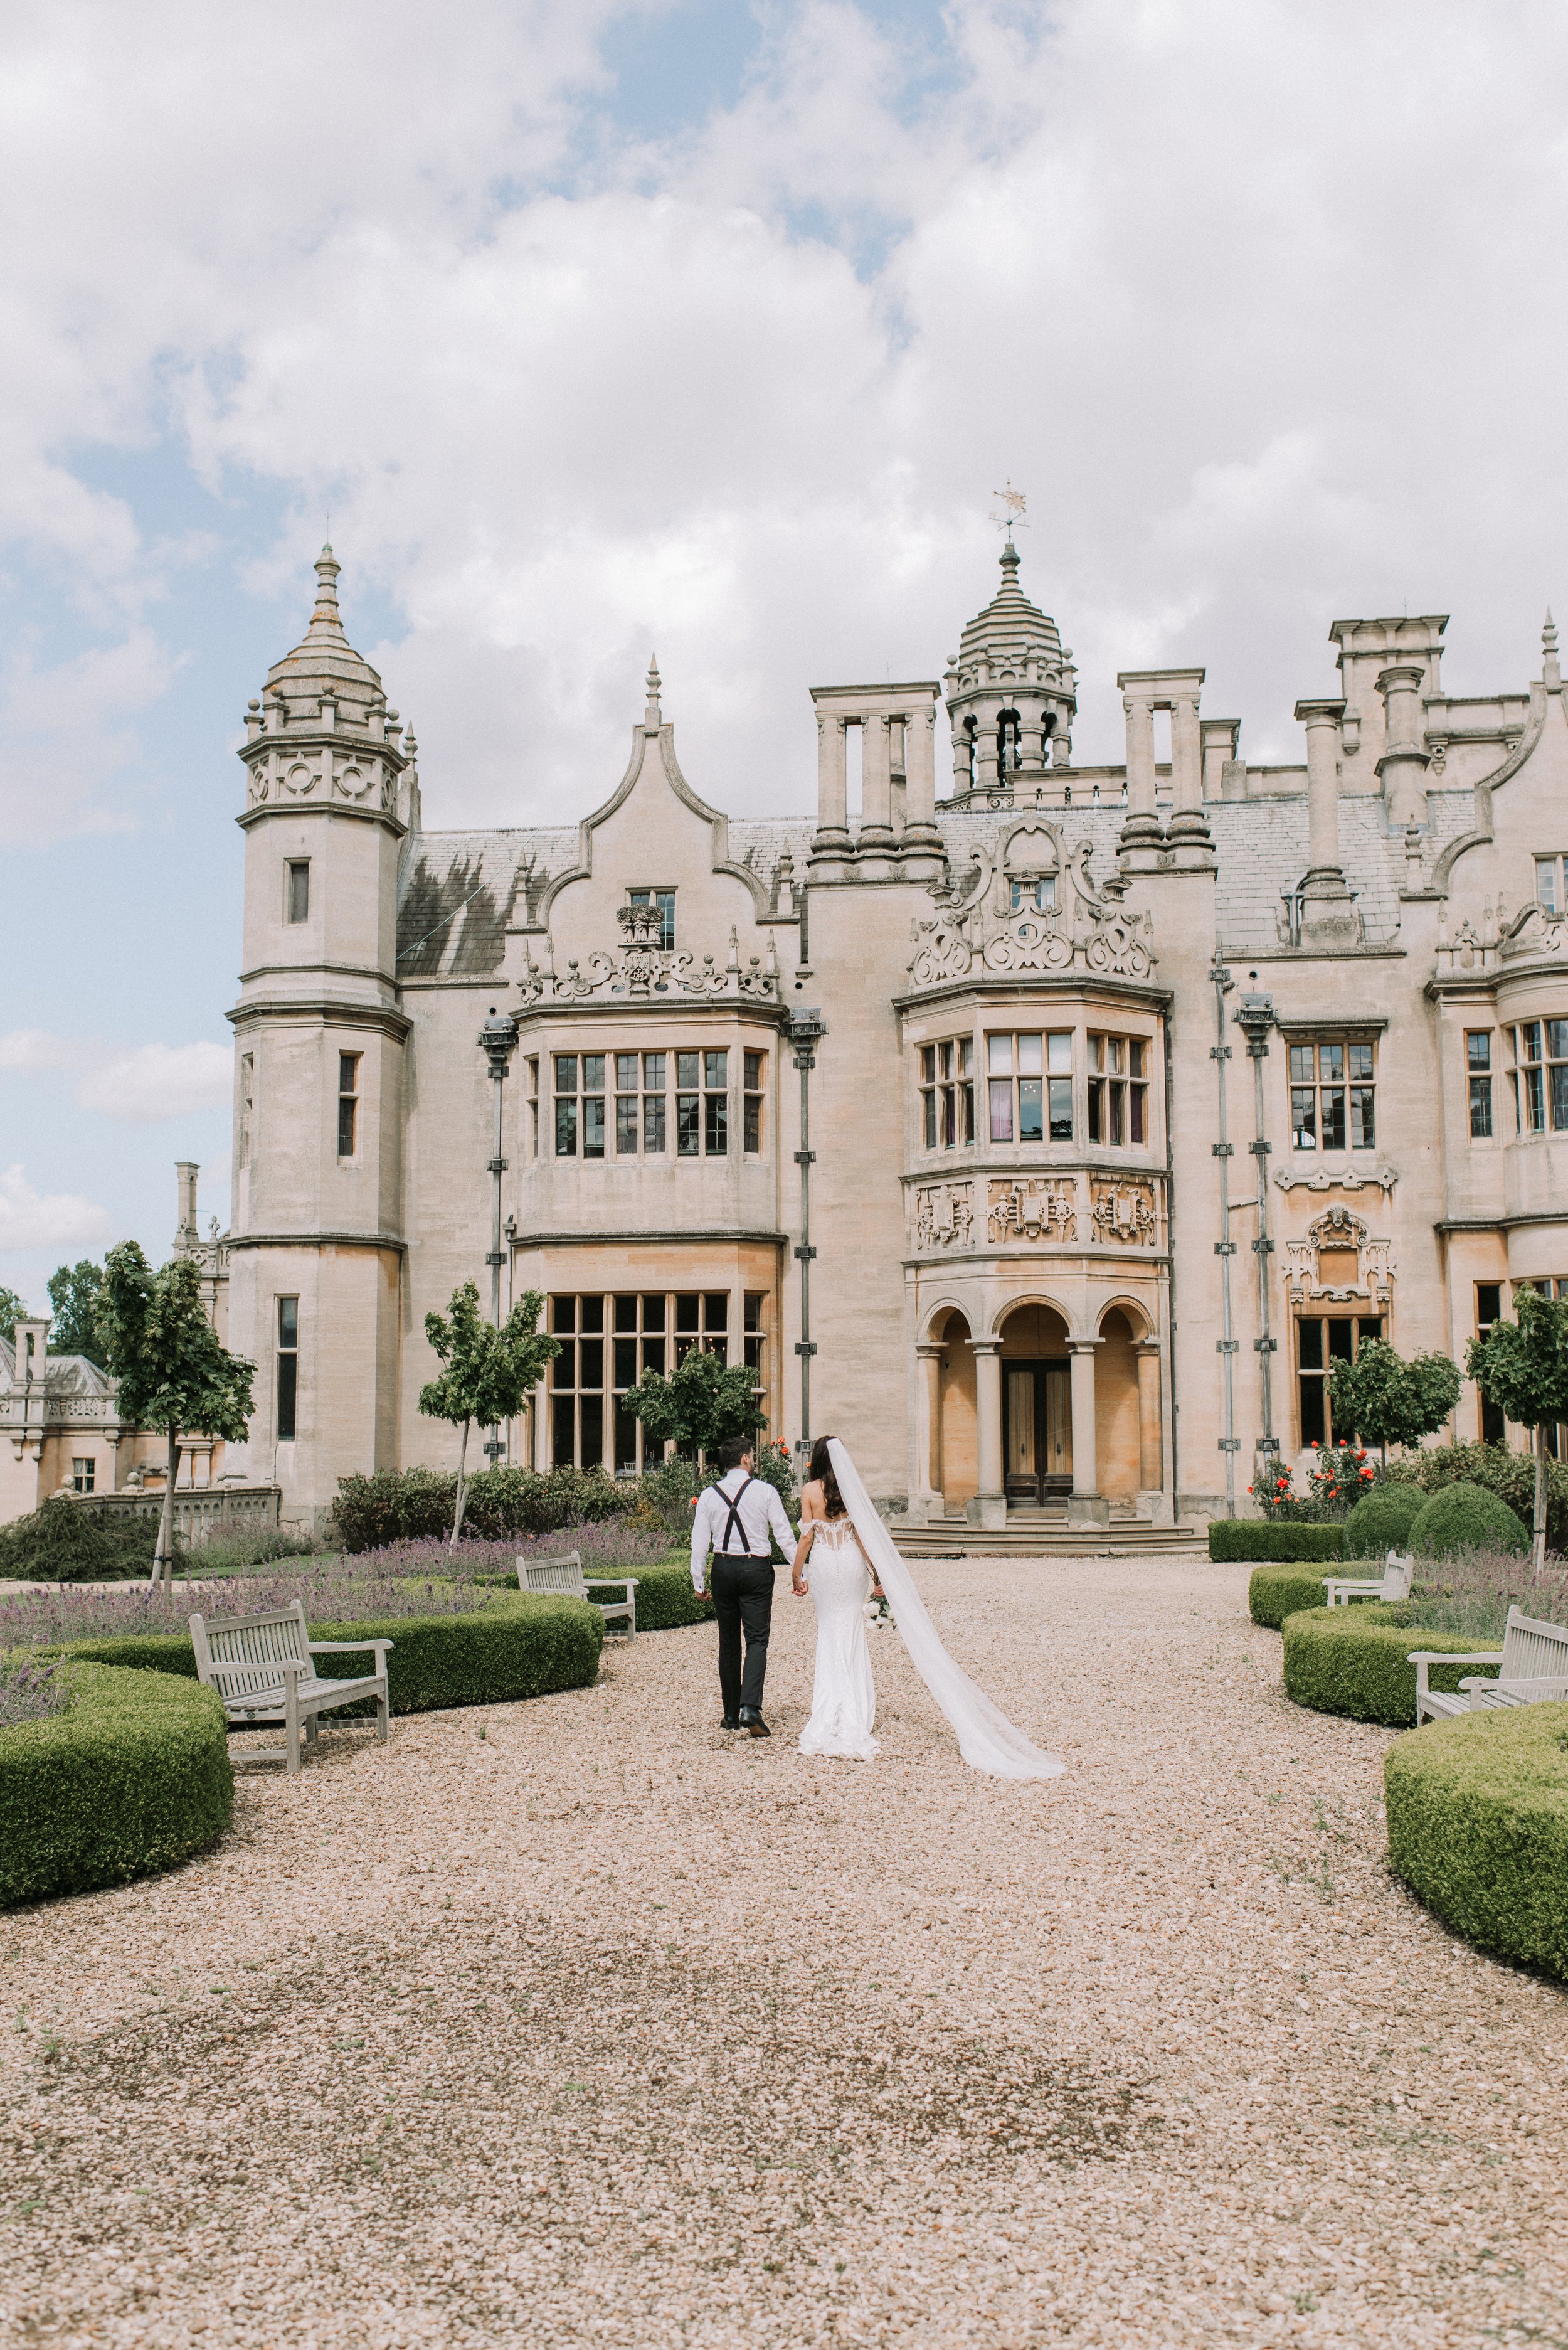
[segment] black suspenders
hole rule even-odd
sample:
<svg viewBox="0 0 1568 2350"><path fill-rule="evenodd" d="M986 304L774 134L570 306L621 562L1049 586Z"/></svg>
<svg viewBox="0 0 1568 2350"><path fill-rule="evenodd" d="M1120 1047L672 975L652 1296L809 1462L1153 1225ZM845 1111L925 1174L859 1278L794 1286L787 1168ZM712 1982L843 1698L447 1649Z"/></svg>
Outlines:
<svg viewBox="0 0 1568 2350"><path fill-rule="evenodd" d="M732 1497L721 1495L727 1504L728 1515L720 1544L714 1547L722 1555L742 1555L753 1558L738 1513L738 1503L751 1483L757 1481L749 1473ZM732 1536L739 1536L740 1552L736 1554L732 1548Z"/></svg>

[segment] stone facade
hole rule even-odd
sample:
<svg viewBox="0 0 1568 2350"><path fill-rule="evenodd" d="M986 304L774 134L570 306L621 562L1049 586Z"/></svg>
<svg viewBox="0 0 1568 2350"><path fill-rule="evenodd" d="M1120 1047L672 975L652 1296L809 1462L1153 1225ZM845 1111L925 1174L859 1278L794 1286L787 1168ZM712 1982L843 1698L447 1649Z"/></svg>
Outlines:
<svg viewBox="0 0 1568 2350"><path fill-rule="evenodd" d="M1022 1505L1101 1523L1115 1507L1163 1522L1237 1507L1272 1446L1295 1460L1327 1432L1326 1372L1370 1334L1459 1355L1521 1281L1568 1278L1568 727L1551 623L1534 684L1478 700L1443 693L1441 616L1335 621L1338 692L1299 703L1300 764L1250 765L1235 722L1203 715L1201 669L1123 672L1126 764L1073 764L1076 673L1054 623L1024 597L1011 541L997 597L969 625L942 680L815 689L817 818L727 819L683 775L654 671L619 785L581 824L464 833L425 828L413 743L341 628L330 549L306 639L272 671L247 719L245 928L237 1037L230 1342L258 1362L256 1422L231 1473L281 1484L286 1515L319 1513L345 1471L451 1460L456 1439L416 1407L434 1367L422 1326L463 1277L545 1292L565 1354L504 1445L513 1460L638 1465L641 1435L616 1399L644 1367L696 1343L756 1364L776 1434L843 1433L879 1497L923 1520L998 1524ZM495 1087L478 1032L492 1014L516 1024L500 1093L502 1247L493 1249ZM1485 1408L1467 1387L1455 1432L1480 1434Z"/></svg>

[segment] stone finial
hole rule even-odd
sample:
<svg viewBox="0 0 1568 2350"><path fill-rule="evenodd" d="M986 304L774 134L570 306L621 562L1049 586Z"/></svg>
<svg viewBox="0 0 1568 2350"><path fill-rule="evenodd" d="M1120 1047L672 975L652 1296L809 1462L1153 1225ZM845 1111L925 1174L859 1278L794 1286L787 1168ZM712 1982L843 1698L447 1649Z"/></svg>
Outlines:
<svg viewBox="0 0 1568 2350"><path fill-rule="evenodd" d="M1544 684L1550 689L1560 687L1562 681L1558 648L1558 635L1550 608L1547 608L1542 634L1543 667L1542 673Z"/></svg>
<svg viewBox="0 0 1568 2350"><path fill-rule="evenodd" d="M315 565L318 584L308 635L315 638L327 634L345 640L336 586L341 568L335 557L331 545L327 543Z"/></svg>
<svg viewBox="0 0 1568 2350"><path fill-rule="evenodd" d="M647 700L645 711L645 727L651 731L658 731L662 725L660 704L661 681L655 654L651 654L646 681Z"/></svg>

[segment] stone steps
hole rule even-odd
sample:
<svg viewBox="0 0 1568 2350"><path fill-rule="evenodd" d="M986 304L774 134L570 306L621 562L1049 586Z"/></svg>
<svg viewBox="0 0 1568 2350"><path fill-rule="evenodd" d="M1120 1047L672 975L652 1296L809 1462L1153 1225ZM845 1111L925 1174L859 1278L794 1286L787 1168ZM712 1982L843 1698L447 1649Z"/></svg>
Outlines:
<svg viewBox="0 0 1568 2350"><path fill-rule="evenodd" d="M1108 1526L1068 1526L1064 1513L1013 1511L1004 1528L985 1530L959 1519L888 1528L901 1555L910 1558L971 1557L1099 1557L1206 1556L1207 1537L1187 1527L1157 1526L1140 1519L1113 1520Z"/></svg>

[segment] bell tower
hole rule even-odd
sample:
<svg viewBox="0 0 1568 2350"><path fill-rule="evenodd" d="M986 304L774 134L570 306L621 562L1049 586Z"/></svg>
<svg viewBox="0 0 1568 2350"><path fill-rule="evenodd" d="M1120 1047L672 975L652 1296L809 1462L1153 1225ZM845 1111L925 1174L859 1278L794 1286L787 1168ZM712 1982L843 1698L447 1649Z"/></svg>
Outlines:
<svg viewBox="0 0 1568 2350"><path fill-rule="evenodd" d="M404 1061L410 1023L401 1007L396 972L396 891L400 852L413 805L410 759L378 674L347 639L337 600L339 567L328 545L317 561L317 600L304 639L273 667L245 715L244 906L241 995L233 1012L236 1053L230 1345L258 1365L246 1469L282 1486L284 1518L306 1522L332 1497L339 1474L391 1461L396 1441Z"/></svg>
<svg viewBox="0 0 1568 2350"><path fill-rule="evenodd" d="M963 629L959 650L950 660L942 683L952 733L954 800L978 791L990 805L1012 805L1015 794L1055 803L1065 799L1065 787L1047 772L1070 764L1076 672L1054 621L1025 596L1019 583L1020 560L1010 526L1001 557L1002 585L993 598Z"/></svg>

